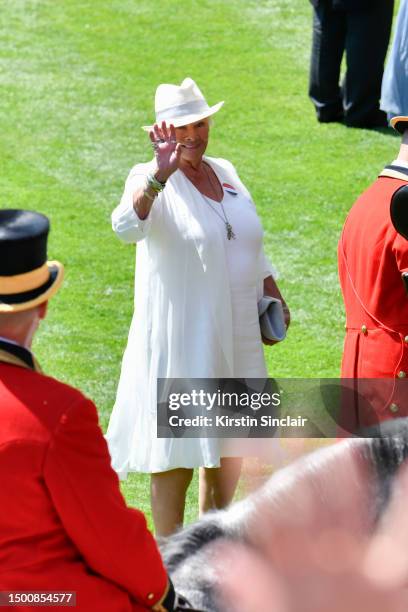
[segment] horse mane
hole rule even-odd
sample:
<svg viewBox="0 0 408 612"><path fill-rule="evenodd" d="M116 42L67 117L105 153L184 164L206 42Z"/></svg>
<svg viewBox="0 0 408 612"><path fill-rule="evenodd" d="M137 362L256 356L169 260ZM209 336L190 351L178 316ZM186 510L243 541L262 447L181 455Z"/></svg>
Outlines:
<svg viewBox="0 0 408 612"><path fill-rule="evenodd" d="M385 509L390 497L393 480L399 468L408 456L408 418L385 422L364 432L365 437L342 441L309 454L273 474L262 487L241 501L236 502L226 509L212 511L196 522L180 530L160 543L164 562L177 590L191 601L196 608L210 612L220 612L217 596L217 584L220 578L212 568L212 563L218 543L231 540L240 542L247 546L258 547L253 527L269 519L274 520L282 515L281 506L286 507L293 497L293 512L299 511L297 495L298 487L303 486L320 503L325 504L326 487L336 462L346 463L354 457L357 462L361 461L368 468L366 481L369 513L363 516L369 529L373 528Z"/></svg>
<svg viewBox="0 0 408 612"><path fill-rule="evenodd" d="M209 513L199 521L184 528L169 537L164 539L160 542L160 546L165 565L170 573L175 571L179 565L183 562L190 556L200 551L202 547L220 538L226 537L226 530L219 519L220 512L215 511Z"/></svg>

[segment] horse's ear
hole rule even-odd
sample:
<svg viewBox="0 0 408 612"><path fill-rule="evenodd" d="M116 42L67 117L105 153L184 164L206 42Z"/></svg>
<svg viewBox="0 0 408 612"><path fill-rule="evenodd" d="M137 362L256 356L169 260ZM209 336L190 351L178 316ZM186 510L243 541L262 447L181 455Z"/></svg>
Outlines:
<svg viewBox="0 0 408 612"><path fill-rule="evenodd" d="M408 240L408 185L404 185L396 191L392 197L390 207L390 217L396 231L406 239Z"/></svg>

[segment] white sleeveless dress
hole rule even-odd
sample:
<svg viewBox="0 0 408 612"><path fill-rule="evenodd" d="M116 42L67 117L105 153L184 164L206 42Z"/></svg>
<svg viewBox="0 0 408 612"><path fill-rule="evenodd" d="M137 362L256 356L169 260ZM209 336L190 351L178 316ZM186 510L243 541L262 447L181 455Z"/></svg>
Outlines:
<svg viewBox="0 0 408 612"><path fill-rule="evenodd" d="M257 305L259 288L257 280L259 276L259 258L258 254L262 252L263 230L259 219L254 209L248 208L246 198L241 194L234 196L224 189L224 197L222 202L226 216L234 231L235 239L225 240L225 249L232 310L232 320L234 367L233 377L240 378L262 378L267 376L262 342L260 334L258 311ZM204 199L215 209L222 213L220 204L205 197ZM219 219L221 226L223 221Z"/></svg>

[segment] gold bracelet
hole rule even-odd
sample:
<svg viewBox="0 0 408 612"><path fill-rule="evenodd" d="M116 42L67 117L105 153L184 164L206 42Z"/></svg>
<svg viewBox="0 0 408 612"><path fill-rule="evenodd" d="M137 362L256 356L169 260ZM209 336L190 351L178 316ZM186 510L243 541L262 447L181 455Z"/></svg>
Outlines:
<svg viewBox="0 0 408 612"><path fill-rule="evenodd" d="M153 195L153 196L148 193L147 189L143 191L145 197L146 196L149 200L153 202L154 201L157 194Z"/></svg>
<svg viewBox="0 0 408 612"><path fill-rule="evenodd" d="M161 182L153 175L155 174L149 174L147 177L147 185L151 188L158 193L162 191L165 187L166 186L166 182Z"/></svg>

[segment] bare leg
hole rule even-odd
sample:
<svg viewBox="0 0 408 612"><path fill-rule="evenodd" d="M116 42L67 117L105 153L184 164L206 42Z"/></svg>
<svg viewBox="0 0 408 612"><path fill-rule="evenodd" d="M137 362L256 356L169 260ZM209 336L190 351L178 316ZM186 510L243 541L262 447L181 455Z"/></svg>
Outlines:
<svg viewBox="0 0 408 612"><path fill-rule="evenodd" d="M152 514L155 528L155 532L158 537L166 537L172 533L183 524L186 493L193 476L193 470L181 468L164 472L151 474L151 500Z"/></svg>
<svg viewBox="0 0 408 612"><path fill-rule="evenodd" d="M218 467L213 469L200 467L199 470L199 512L200 516L206 512L210 510L215 508L214 500L213 495L213 486L212 479L210 473L211 471L215 471Z"/></svg>
<svg viewBox="0 0 408 612"><path fill-rule="evenodd" d="M241 472L242 458L221 458L220 463L220 468L200 468L199 503L200 515L212 509L220 509L225 507L232 501Z"/></svg>

